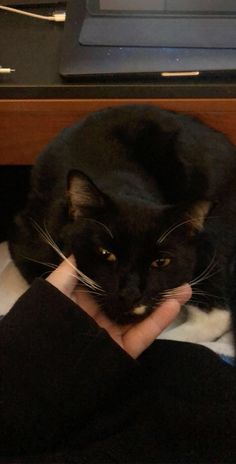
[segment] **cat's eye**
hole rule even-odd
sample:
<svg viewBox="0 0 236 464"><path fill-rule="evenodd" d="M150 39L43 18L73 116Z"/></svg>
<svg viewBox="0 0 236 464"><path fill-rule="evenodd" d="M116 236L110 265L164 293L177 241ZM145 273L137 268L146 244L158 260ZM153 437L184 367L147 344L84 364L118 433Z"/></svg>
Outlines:
<svg viewBox="0 0 236 464"><path fill-rule="evenodd" d="M170 264L171 260L171 259L167 257L166 258L162 257L164 258L159 258L152 262L152 267L161 268L167 267Z"/></svg>
<svg viewBox="0 0 236 464"><path fill-rule="evenodd" d="M102 247L99 247L98 252L99 250L99 254L101 254L107 261L111 262L115 262L117 259L114 253L113 253L106 249Z"/></svg>

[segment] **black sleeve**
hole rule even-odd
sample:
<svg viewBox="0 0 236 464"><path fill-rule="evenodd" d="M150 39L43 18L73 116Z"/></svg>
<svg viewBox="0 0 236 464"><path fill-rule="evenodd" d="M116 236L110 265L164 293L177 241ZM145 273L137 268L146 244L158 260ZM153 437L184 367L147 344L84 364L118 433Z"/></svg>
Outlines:
<svg viewBox="0 0 236 464"><path fill-rule="evenodd" d="M62 438L68 435L76 423L76 429L82 431L98 412L114 401L114 392L119 391L119 384L134 377L139 369L138 364L115 343L104 330L100 329L94 321L74 303L45 281L38 279L26 293L19 299L11 310L0 323L2 379L1 433L2 454L16 454L21 455L41 452L56 447Z"/></svg>
<svg viewBox="0 0 236 464"><path fill-rule="evenodd" d="M2 464L96 464L133 463L178 464L187 462L197 464L219 462L227 464L236 462L236 403L235 370L221 361L216 355L205 348L194 344L164 341L155 342L136 362L127 354L75 304L47 282L37 280L33 285L18 301L7 316L0 323L2 379L1 392L0 439L2 444L1 455L5 454Z"/></svg>

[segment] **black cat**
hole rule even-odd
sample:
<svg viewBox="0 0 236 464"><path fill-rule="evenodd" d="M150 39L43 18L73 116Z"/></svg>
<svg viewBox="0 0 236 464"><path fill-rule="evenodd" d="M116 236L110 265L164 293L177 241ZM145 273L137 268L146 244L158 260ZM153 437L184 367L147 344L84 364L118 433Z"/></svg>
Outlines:
<svg viewBox="0 0 236 464"><path fill-rule="evenodd" d="M63 131L46 149L39 157L33 170L30 193L26 207L16 218L10 239L10 249L13 259L25 278L30 282L37 276L42 276L65 255L75 254L80 282L89 289L110 318L120 323L126 323L143 318L175 288L185 282L191 282L193 289L193 296L189 306L191 338L206 339L218 337L229 327L229 314L226 303L226 265L235 247L236 239L236 149L223 135L190 117L161 110L156 107L147 105L136 105L107 109L93 114L78 124Z"/></svg>

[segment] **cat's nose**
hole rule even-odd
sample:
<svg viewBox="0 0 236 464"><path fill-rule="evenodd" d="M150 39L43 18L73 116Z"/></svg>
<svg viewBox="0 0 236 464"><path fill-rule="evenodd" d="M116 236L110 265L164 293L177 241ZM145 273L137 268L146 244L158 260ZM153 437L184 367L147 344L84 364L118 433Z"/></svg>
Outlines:
<svg viewBox="0 0 236 464"><path fill-rule="evenodd" d="M141 293L139 289L140 288L134 287L136 288L125 288L121 289L119 294L121 301L123 301L125 305L129 307L133 306L139 301L141 297Z"/></svg>

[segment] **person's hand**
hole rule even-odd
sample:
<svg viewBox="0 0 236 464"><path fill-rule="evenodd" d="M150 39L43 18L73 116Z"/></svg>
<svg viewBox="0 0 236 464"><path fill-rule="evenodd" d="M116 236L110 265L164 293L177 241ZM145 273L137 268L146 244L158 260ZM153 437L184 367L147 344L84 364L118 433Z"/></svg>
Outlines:
<svg viewBox="0 0 236 464"><path fill-rule="evenodd" d="M138 323L126 326L121 326L110 320L102 311L88 292L76 289L77 284L77 280L72 269L71 264L75 267L75 259L71 256L68 260L61 263L56 270L51 273L46 280L53 285L64 294L76 303L90 316L95 320L98 325L106 330L114 341L122 347L132 358L137 358L177 316L181 307L191 296L191 288L187 283L173 292L173 298L169 298L164 302L145 319Z"/></svg>

